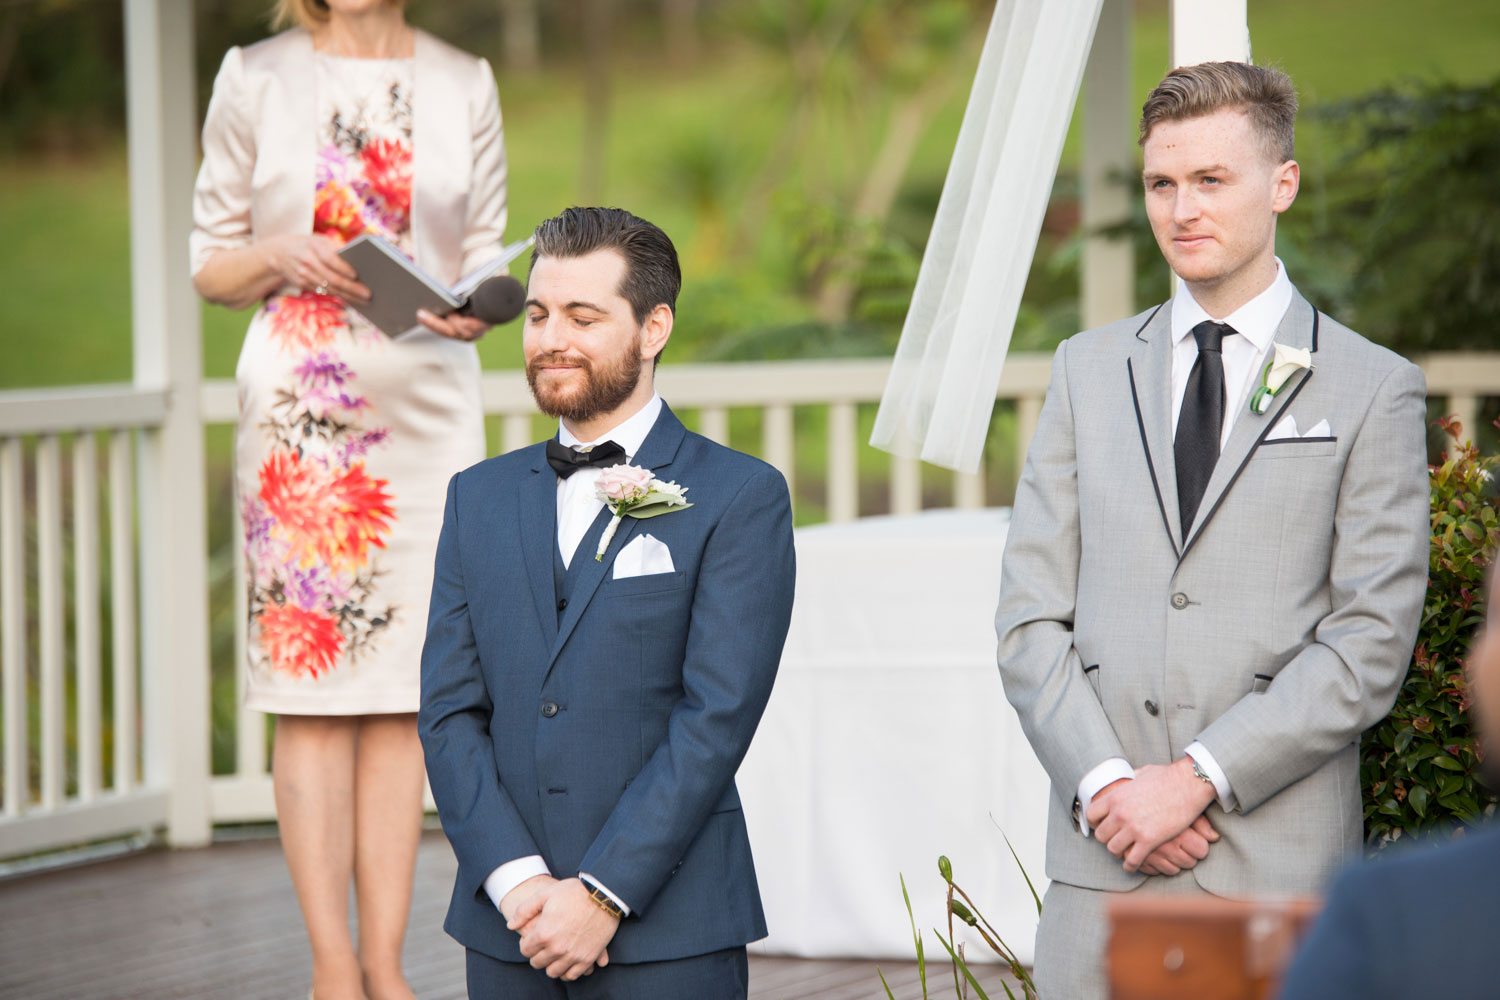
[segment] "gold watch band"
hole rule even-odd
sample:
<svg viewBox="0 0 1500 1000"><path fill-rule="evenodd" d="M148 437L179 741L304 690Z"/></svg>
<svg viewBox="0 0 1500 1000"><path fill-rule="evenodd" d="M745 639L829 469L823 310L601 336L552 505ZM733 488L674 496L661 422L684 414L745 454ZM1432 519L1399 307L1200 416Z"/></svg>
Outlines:
<svg viewBox="0 0 1500 1000"><path fill-rule="evenodd" d="M604 911L617 918L623 919L624 911L606 894L596 886L587 883L591 889L589 898Z"/></svg>

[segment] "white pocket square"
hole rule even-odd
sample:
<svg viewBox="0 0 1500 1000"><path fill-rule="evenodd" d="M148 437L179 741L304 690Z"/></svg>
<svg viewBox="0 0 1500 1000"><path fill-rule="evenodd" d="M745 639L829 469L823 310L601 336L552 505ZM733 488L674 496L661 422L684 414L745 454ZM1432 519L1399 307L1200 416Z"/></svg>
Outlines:
<svg viewBox="0 0 1500 1000"><path fill-rule="evenodd" d="M1278 422L1265 441L1277 441L1292 440L1302 438L1328 438L1333 436L1330 423L1325 419L1320 421L1305 434L1300 434L1294 417L1289 414Z"/></svg>
<svg viewBox="0 0 1500 1000"><path fill-rule="evenodd" d="M621 550L614 561L612 579L619 580L674 572L675 568L669 548L663 543L648 533L636 537Z"/></svg>

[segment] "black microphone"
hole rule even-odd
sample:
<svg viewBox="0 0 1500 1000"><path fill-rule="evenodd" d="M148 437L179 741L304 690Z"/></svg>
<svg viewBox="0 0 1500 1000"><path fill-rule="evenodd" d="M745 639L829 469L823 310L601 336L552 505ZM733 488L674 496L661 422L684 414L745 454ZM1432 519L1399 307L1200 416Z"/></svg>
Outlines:
<svg viewBox="0 0 1500 1000"><path fill-rule="evenodd" d="M464 305L457 310L458 314L472 316L492 325L501 325L515 319L523 310L526 294L524 286L516 279L507 275L497 275L484 280L475 288Z"/></svg>

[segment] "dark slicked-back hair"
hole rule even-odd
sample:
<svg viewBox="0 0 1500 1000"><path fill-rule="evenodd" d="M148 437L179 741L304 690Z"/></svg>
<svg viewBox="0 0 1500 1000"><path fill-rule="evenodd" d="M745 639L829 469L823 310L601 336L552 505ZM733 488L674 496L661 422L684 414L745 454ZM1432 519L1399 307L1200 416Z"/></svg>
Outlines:
<svg viewBox="0 0 1500 1000"><path fill-rule="evenodd" d="M665 304L675 314L675 303L681 287L682 279L678 255L670 238L657 226L622 209L593 207L570 207L557 216L543 221L535 231L535 241L530 268L542 257L557 258L579 257L601 250L615 250L623 256L627 271L617 292L630 303L636 323L643 323L657 305Z"/></svg>
<svg viewBox="0 0 1500 1000"><path fill-rule="evenodd" d="M1248 115L1268 157L1277 164L1293 159L1295 118L1298 107L1298 97L1290 77L1280 70L1237 62L1208 62L1172 70L1149 95L1143 106L1139 127L1139 144L1143 146L1155 125L1167 121L1182 121L1209 115L1224 109L1242 110Z"/></svg>

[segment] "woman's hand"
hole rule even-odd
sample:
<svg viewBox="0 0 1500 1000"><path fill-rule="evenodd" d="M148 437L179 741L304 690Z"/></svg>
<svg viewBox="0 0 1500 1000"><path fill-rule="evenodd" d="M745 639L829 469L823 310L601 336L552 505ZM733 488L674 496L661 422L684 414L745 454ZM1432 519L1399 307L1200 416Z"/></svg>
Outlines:
<svg viewBox="0 0 1500 1000"><path fill-rule="evenodd" d="M428 311L419 309L416 315L418 320L422 325L436 333L452 339L468 342L476 341L486 333L491 325L474 317L451 313L444 317L439 317Z"/></svg>
<svg viewBox="0 0 1500 1000"><path fill-rule="evenodd" d="M338 246L333 240L321 235L288 234L266 240L263 244L269 251L273 268L283 281L320 294L336 296L351 304L357 305L369 303L370 290L358 281L355 269L337 255Z"/></svg>

